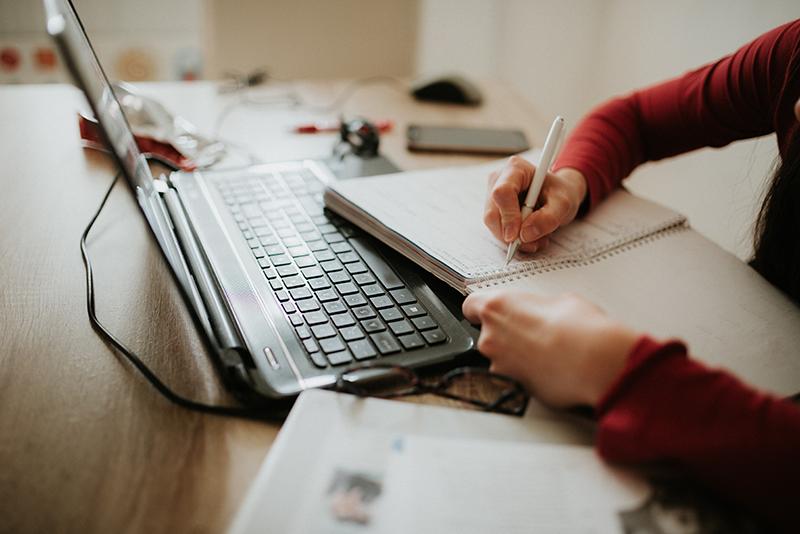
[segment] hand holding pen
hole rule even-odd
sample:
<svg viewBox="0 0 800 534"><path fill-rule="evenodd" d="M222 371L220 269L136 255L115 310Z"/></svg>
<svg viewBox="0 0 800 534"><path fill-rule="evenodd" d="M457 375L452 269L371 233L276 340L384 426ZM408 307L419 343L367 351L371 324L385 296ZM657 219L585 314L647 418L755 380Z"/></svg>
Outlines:
<svg viewBox="0 0 800 534"><path fill-rule="evenodd" d="M560 132L563 128L563 119L556 117L543 150L540 166L539 186L534 185L538 167L518 156L512 156L504 168L490 176L484 221L491 232L504 243L512 244L519 238L518 250L529 254L540 250L547 244L547 236L561 226L569 223L574 219L586 194L586 181L583 175L575 169L563 168L554 173L546 172L555 156ZM521 207L520 198L523 194L527 201ZM550 147L549 161L545 157ZM508 258L513 257L513 251Z"/></svg>

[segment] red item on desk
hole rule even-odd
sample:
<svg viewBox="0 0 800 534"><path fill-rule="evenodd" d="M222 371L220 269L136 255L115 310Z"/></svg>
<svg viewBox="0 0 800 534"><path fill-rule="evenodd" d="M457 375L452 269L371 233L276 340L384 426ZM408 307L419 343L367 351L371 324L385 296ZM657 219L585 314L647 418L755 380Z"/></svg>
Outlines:
<svg viewBox="0 0 800 534"><path fill-rule="evenodd" d="M175 167L185 171L191 171L196 170L197 166L194 161L186 157L179 152L170 144L166 143L144 136L134 136L139 149L142 153L154 155L164 160ZM79 114L79 123L80 135L86 147L107 152L108 150L101 135L97 122L89 118Z"/></svg>
<svg viewBox="0 0 800 534"><path fill-rule="evenodd" d="M300 124L292 128L292 133L309 134L329 132L340 132L341 121L328 121L326 122L320 122ZM393 121L389 120L383 120L374 122L374 125L380 133L387 133L393 129L394 125Z"/></svg>

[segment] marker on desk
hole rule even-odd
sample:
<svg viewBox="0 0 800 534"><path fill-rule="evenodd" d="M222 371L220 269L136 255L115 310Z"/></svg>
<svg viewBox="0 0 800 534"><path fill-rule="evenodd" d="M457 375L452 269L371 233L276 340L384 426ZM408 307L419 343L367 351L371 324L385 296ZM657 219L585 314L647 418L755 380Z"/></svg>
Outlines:
<svg viewBox="0 0 800 534"><path fill-rule="evenodd" d="M523 221L533 212L546 176L550 168L556 152L564 125L564 120L561 116L557 116L553 122L544 144L539 164L536 168L532 181L525 198L521 213L521 221ZM520 244L520 238L518 238L508 245L505 267L509 264Z"/></svg>

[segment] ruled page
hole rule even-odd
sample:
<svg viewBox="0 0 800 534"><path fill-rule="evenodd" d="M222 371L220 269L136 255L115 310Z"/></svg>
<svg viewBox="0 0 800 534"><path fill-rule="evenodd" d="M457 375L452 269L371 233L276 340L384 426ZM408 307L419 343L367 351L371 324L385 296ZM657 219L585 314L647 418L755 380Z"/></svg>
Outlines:
<svg viewBox="0 0 800 534"><path fill-rule="evenodd" d="M508 267L504 267L507 246L495 239L483 223L487 183L490 172L501 167L502 161L486 165L419 171L337 182L330 187L335 194L326 194L326 201L331 208L423 266L432 270L450 268L459 280L468 282L486 277L503 276L571 261L581 261L620 245L686 220L669 209L621 191L615 193L585 219L577 220L556 232L545 250L533 255L518 254Z"/></svg>

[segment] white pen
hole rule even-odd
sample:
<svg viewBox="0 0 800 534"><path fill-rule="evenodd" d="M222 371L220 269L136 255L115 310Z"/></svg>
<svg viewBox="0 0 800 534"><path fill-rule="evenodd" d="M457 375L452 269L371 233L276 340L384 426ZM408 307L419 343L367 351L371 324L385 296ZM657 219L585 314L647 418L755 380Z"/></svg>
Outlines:
<svg viewBox="0 0 800 534"><path fill-rule="evenodd" d="M538 166L536 168L532 181L525 198L521 211L521 221L524 221L533 211L538 199L544 181L554 159L564 125L564 118L558 115L553 122L546 139ZM508 247L505 266L509 264L520 244L520 239L518 236Z"/></svg>

